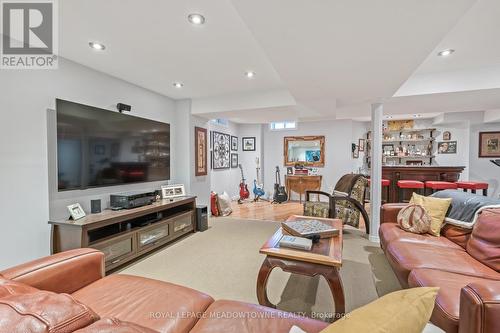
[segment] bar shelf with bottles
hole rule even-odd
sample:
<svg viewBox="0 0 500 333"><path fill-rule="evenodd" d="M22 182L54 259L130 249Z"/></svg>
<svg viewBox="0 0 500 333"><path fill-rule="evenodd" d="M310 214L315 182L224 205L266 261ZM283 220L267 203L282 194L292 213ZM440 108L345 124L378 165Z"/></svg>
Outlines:
<svg viewBox="0 0 500 333"><path fill-rule="evenodd" d="M383 133L382 147L383 151L383 166L429 165L433 165L434 157L434 136L435 128L424 128L420 129L385 130ZM368 169L371 165L371 132L367 132L367 152L365 156Z"/></svg>

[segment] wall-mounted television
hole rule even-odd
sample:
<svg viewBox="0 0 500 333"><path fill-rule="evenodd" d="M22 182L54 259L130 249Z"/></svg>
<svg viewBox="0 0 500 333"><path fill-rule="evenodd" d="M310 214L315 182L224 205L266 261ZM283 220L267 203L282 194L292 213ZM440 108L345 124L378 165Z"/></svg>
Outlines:
<svg viewBox="0 0 500 333"><path fill-rule="evenodd" d="M59 191L71 190L142 182L161 181L170 179L170 124L151 120L63 100L57 98L56 103L57 131L57 182Z"/></svg>

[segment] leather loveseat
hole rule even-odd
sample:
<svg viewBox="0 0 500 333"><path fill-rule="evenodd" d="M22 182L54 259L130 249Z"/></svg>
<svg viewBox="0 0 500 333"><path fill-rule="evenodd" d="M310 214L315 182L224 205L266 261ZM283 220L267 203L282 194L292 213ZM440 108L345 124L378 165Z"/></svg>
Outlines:
<svg viewBox="0 0 500 333"><path fill-rule="evenodd" d="M398 213L407 204L387 204L382 207L379 234L381 245L389 262L399 281L404 288L427 286L440 287L431 319L433 323L447 332L473 333L500 332L500 209L488 209L483 211L472 230L446 225L442 228L440 238L428 234L420 235L407 232L399 228L396 222Z"/></svg>
<svg viewBox="0 0 500 333"><path fill-rule="evenodd" d="M130 332L141 333L232 332L236 333L253 332L288 332L294 324L310 333L317 333L328 325L323 322L260 306L236 301L220 300L216 301L210 296L192 289L165 282L129 275L116 274L104 276L104 257L101 252L91 249L78 249L57 254L14 267L0 272L0 331L12 333L23 332L38 332L119 333Z"/></svg>

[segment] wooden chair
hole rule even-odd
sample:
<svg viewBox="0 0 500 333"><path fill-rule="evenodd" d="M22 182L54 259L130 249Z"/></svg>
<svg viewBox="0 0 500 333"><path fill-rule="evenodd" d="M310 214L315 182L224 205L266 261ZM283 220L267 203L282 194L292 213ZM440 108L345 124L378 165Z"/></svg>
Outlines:
<svg viewBox="0 0 500 333"><path fill-rule="evenodd" d="M368 180L360 174L346 174L338 181L332 194L321 191L306 191L306 201L304 204L304 215L327 218L339 218L346 224L359 228L360 213L364 220L367 234L368 234L370 224L368 215L363 205L365 198L365 190L368 184ZM328 201L310 201L310 194L328 197Z"/></svg>

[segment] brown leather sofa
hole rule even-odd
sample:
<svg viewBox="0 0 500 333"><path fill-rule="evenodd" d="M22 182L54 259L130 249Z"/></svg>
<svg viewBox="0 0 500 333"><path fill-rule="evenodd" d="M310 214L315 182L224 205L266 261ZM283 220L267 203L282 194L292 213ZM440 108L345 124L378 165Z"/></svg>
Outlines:
<svg viewBox="0 0 500 333"><path fill-rule="evenodd" d="M482 212L473 229L469 230L447 225L442 228L440 238L426 234L422 235L410 233L400 229L396 223L398 213L407 204L384 204L381 211L381 225L379 231L381 246L401 285L405 288L428 286L440 287L431 319L433 323L447 332L473 333L500 332L500 209L488 209Z"/></svg>
<svg viewBox="0 0 500 333"><path fill-rule="evenodd" d="M216 301L210 296L192 289L165 282L129 275L116 274L104 276L104 257L101 252L91 249L78 249L57 254L14 267L0 272L0 332L32 332L125 333L131 332L138 333L233 332L237 333L252 332L288 332L293 325L297 325L307 332L316 333L327 327L326 323L257 305L234 301L220 300Z"/></svg>

